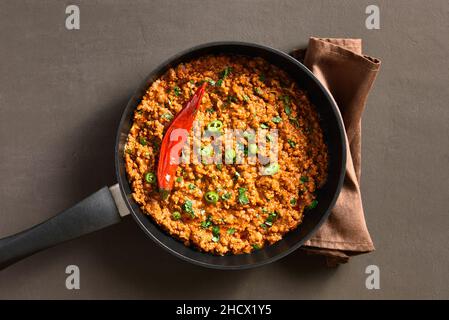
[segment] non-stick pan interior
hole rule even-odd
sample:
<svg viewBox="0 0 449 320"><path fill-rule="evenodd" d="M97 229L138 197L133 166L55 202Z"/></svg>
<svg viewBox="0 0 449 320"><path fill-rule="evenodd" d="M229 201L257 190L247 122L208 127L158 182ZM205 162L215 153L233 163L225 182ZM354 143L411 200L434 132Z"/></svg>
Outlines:
<svg viewBox="0 0 449 320"><path fill-rule="evenodd" d="M308 69L290 56L274 49L249 43L229 42L221 42L202 45L188 50L166 61L151 73L130 100L121 119L118 131L115 154L116 169L117 177L127 204L137 222L149 236L163 247L175 255L187 261L207 267L225 269L240 269L258 266L277 260L298 248L313 234L327 217L336 200L344 178L346 155L346 146L342 122L340 115L333 99ZM305 214L302 224L296 229L285 235L283 239L275 244L249 254L218 256L200 252L193 248L187 247L181 242L173 238L156 225L149 216L144 214L132 198L130 185L127 180L123 154L127 136L132 123L133 111L139 104L147 88L159 77L171 67L207 54L235 54L256 57L262 57L272 64L284 69L306 92L319 113L329 153L328 179L325 185L317 191L318 206Z"/></svg>

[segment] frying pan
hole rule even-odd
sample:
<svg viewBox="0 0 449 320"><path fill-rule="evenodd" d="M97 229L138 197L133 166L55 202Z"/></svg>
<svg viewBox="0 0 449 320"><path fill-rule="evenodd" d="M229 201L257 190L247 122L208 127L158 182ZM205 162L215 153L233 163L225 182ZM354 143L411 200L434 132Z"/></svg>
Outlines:
<svg viewBox="0 0 449 320"><path fill-rule="evenodd" d="M117 132L115 150L115 164L118 183L111 187L104 187L72 207L42 223L22 232L0 240L0 270L19 260L37 252L60 243L120 222L124 216L130 214L146 234L157 243L172 254L182 259L201 266L220 269L244 269L268 264L289 254L304 244L327 218L338 197L345 175L346 145L342 120L334 99L311 72L302 64L290 56L275 49L260 45L240 42L216 42L202 45L189 49L171 58L150 73L132 97L124 110ZM231 54L260 57L286 71L300 86L306 90L312 103L316 106L329 154L328 178L324 186L316 192L319 205L305 213L302 224L296 229L286 234L281 241L248 254L218 256L198 251L173 238L157 226L149 216L143 213L132 197L132 192L127 179L123 154L128 133L132 123L133 112L140 102L150 84L170 68L187 61L207 54Z"/></svg>

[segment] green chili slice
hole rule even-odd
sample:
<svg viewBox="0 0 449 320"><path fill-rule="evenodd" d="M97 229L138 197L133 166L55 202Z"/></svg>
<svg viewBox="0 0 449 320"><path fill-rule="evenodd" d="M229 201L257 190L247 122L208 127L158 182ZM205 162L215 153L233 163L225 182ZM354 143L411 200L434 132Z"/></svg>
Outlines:
<svg viewBox="0 0 449 320"><path fill-rule="evenodd" d="M232 195L232 193L228 192L226 193L224 193L221 197L222 200L226 201L230 199L231 199Z"/></svg>
<svg viewBox="0 0 449 320"><path fill-rule="evenodd" d="M223 122L219 120L215 120L211 122L207 125L207 130L213 133L218 132L220 132L223 127Z"/></svg>
<svg viewBox="0 0 449 320"><path fill-rule="evenodd" d="M147 183L151 183L152 184L156 182L156 176L155 174L151 172L147 172L145 175L145 180Z"/></svg>
<svg viewBox="0 0 449 320"><path fill-rule="evenodd" d="M213 191L208 191L204 196L205 201L211 204L215 204L219 199L219 196L217 192Z"/></svg>

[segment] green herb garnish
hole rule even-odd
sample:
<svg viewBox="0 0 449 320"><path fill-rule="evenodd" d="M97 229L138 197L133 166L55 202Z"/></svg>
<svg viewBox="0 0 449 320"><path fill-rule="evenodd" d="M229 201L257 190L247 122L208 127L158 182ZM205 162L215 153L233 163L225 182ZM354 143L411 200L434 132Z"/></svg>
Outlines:
<svg viewBox="0 0 449 320"><path fill-rule="evenodd" d="M153 139L152 142L152 146L155 152L158 152L160 148L160 143L157 139Z"/></svg>
<svg viewBox="0 0 449 320"><path fill-rule="evenodd" d="M295 126L299 128L300 126L298 119L294 117L289 117L289 121Z"/></svg>
<svg viewBox="0 0 449 320"><path fill-rule="evenodd" d="M271 120L272 122L277 124L281 122L282 120L283 119L279 116L275 116L277 117L273 117Z"/></svg>
<svg viewBox="0 0 449 320"><path fill-rule="evenodd" d="M232 68L230 67L226 67L221 73L220 75L222 79L226 78L232 71Z"/></svg>
<svg viewBox="0 0 449 320"><path fill-rule="evenodd" d="M269 214L265 222L265 226L266 225L270 227L274 224L273 223L277 217L277 212L272 212L274 213L269 213Z"/></svg>
<svg viewBox="0 0 449 320"><path fill-rule="evenodd" d="M186 200L182 206L182 209L187 213L191 215L191 217L195 217L195 214L193 208L193 202L190 200Z"/></svg>
<svg viewBox="0 0 449 320"><path fill-rule="evenodd" d="M228 95L227 98L227 102L229 103L233 102L235 103L237 102L237 98L236 97L232 95Z"/></svg>
<svg viewBox="0 0 449 320"><path fill-rule="evenodd" d="M280 167L278 163L271 163L269 164L263 168L263 174L266 175L273 175L277 173L279 171Z"/></svg>
<svg viewBox="0 0 449 320"><path fill-rule="evenodd" d="M255 139L255 133L251 133L247 131L243 132L243 137L249 140Z"/></svg>
<svg viewBox="0 0 449 320"><path fill-rule="evenodd" d="M201 147L200 152L201 156L206 157L212 156L214 150L212 145L209 145Z"/></svg>
<svg viewBox="0 0 449 320"><path fill-rule="evenodd" d="M147 139L145 137L141 137L139 138L139 142L142 146L146 146L147 144Z"/></svg>
<svg viewBox="0 0 449 320"><path fill-rule="evenodd" d="M205 219L207 220L202 221L201 226L202 228L206 229L210 227L212 225L211 216L209 216Z"/></svg>
<svg viewBox="0 0 449 320"><path fill-rule="evenodd" d="M290 146L290 147L295 148L296 146L296 142L290 139L287 140L287 141Z"/></svg>
<svg viewBox="0 0 449 320"><path fill-rule="evenodd" d="M286 95L285 95L283 96L282 97L282 101L283 99L284 106L289 106L291 102L290 96Z"/></svg>
<svg viewBox="0 0 449 320"><path fill-rule="evenodd" d="M166 113L161 116L163 119L170 120L171 120L175 117L170 113Z"/></svg>
<svg viewBox="0 0 449 320"><path fill-rule="evenodd" d="M247 189L245 188L239 188L238 191L238 200L240 204L245 205L249 203L249 200L246 194Z"/></svg>
<svg viewBox="0 0 449 320"><path fill-rule="evenodd" d="M172 104L171 100L168 98L167 99L167 103L166 101L165 105L167 108L171 106Z"/></svg>
<svg viewBox="0 0 449 320"><path fill-rule="evenodd" d="M212 229L212 235L213 233L212 241L214 242L218 242L220 239L220 230L219 226L213 226Z"/></svg>
<svg viewBox="0 0 449 320"><path fill-rule="evenodd" d="M300 181L302 183L308 182L309 180L310 179L306 176L301 176Z"/></svg>
<svg viewBox="0 0 449 320"><path fill-rule="evenodd" d="M189 189L192 190L196 189L196 186L193 184L191 182L188 186Z"/></svg>
<svg viewBox="0 0 449 320"><path fill-rule="evenodd" d="M172 89L174 90L174 94L177 96L179 96L181 93L181 89L177 86L176 86Z"/></svg>
<svg viewBox="0 0 449 320"><path fill-rule="evenodd" d="M313 200L312 202L308 207L308 209L313 209L318 205L318 201L317 200Z"/></svg>

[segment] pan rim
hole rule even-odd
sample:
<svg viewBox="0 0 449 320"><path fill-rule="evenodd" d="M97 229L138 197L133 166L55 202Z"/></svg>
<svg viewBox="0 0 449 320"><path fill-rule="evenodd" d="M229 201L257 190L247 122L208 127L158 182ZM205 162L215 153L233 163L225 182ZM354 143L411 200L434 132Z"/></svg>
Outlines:
<svg viewBox="0 0 449 320"><path fill-rule="evenodd" d="M306 241L310 239L327 219L336 202L341 190L345 176L347 156L347 145L342 116L332 95L323 85L310 70L297 60L284 52L271 47L255 43L236 41L218 41L205 43L183 50L167 59L151 70L140 86L134 92L123 111L117 131L115 145L115 171L122 196L126 204L134 219L147 235L160 246L175 256L183 260L199 266L215 269L226 270L237 270L248 269L262 266L278 260L288 255L302 246ZM321 218L301 240L292 245L287 249L273 256L260 261L237 265L220 265L197 260L182 254L159 240L144 224L140 219L129 201L126 191L124 187L124 183L128 183L127 178L122 176L120 169L120 162L119 158L121 156L119 148L122 135L121 129L125 122L136 97L140 95L144 86L146 90L150 78L159 73L175 61L193 52L217 46L235 46L250 47L261 50L277 55L295 65L311 79L318 87L331 107L331 110L337 120L337 125L339 133L339 138L341 145L341 165L339 169L339 178L333 196ZM211 254L202 252L202 254L210 255Z"/></svg>

